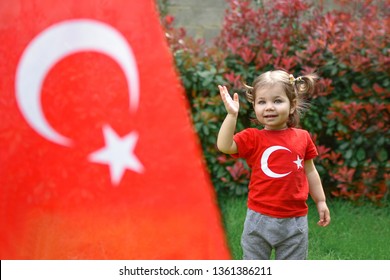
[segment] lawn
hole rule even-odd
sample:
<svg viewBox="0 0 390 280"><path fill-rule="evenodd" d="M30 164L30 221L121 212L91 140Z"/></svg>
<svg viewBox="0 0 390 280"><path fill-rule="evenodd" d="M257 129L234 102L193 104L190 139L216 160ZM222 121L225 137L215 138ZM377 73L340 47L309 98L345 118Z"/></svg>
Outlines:
<svg viewBox="0 0 390 280"><path fill-rule="evenodd" d="M309 259L314 260L390 260L390 206L380 208L372 205L357 206L348 201L332 200L328 200L328 206L331 212L331 224L326 228L322 228L316 225L318 218L315 204L309 199ZM240 243L242 229L246 213L246 197L233 197L221 195L219 199L220 206L224 224L226 229L228 242L230 247L233 259L242 259L242 254Z"/></svg>

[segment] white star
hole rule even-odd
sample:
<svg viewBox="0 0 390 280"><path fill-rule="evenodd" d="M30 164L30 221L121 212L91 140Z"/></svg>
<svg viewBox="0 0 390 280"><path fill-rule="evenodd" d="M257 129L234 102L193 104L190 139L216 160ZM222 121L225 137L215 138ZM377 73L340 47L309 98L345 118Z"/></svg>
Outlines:
<svg viewBox="0 0 390 280"><path fill-rule="evenodd" d="M113 185L118 185L126 169L134 171L138 173L142 173L144 169L143 165L139 160L134 153L135 146L137 142L138 138L138 134L136 132L132 132L123 137L118 136L118 135L110 126L106 125L103 128L103 133L106 146L90 154L88 158L91 162L93 162L110 165L109 166L111 177L111 181Z"/></svg>
<svg viewBox="0 0 390 280"><path fill-rule="evenodd" d="M297 156L297 160L295 161L293 161L297 166L298 171L300 168L303 168L302 161L304 160L300 158L298 154Z"/></svg>

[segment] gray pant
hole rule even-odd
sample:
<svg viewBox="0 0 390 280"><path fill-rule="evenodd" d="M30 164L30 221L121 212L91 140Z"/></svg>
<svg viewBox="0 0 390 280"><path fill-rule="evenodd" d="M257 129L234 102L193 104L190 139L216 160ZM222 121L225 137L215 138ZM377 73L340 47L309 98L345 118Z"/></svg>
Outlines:
<svg viewBox="0 0 390 280"><path fill-rule="evenodd" d="M256 259L265 260L270 259L272 250L275 249L275 258L278 260L302 260L307 258L308 248L308 227L307 216L292 218L275 218L260 214L250 209L248 209L241 240L241 244L243 251L243 259L249 260L252 259Z"/></svg>

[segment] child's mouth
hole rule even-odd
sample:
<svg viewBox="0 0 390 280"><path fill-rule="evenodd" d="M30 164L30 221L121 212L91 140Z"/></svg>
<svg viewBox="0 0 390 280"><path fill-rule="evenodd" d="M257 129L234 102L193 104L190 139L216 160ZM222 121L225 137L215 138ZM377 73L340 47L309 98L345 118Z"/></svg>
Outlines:
<svg viewBox="0 0 390 280"><path fill-rule="evenodd" d="M275 118L278 116L276 115L268 115L263 117L266 119Z"/></svg>

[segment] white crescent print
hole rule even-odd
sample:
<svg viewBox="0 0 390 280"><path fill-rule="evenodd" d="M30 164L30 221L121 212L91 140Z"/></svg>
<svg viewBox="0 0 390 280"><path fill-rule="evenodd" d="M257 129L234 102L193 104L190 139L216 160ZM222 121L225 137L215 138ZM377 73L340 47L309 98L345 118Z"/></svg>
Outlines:
<svg viewBox="0 0 390 280"><path fill-rule="evenodd" d="M48 140L64 146L72 146L72 140L62 135L52 128L43 114L40 95L43 81L51 68L62 59L71 54L83 51L95 51L107 55L117 62L124 72L126 77L129 90L129 107L132 112L137 111L139 100L139 79L136 61L131 48L124 36L111 26L98 21L86 19L64 21L50 26L32 40L23 53L17 68L15 81L16 97L18 105L22 114L30 126L39 134Z"/></svg>
<svg viewBox="0 0 390 280"><path fill-rule="evenodd" d="M281 146L271 146L264 151L262 156L261 159L261 168L264 173L268 176L274 178L281 178L286 176L290 174L292 172L284 173L281 174L273 172L268 166L268 160L271 154L276 151L279 150L286 150L290 152L291 154L291 152L288 148Z"/></svg>

